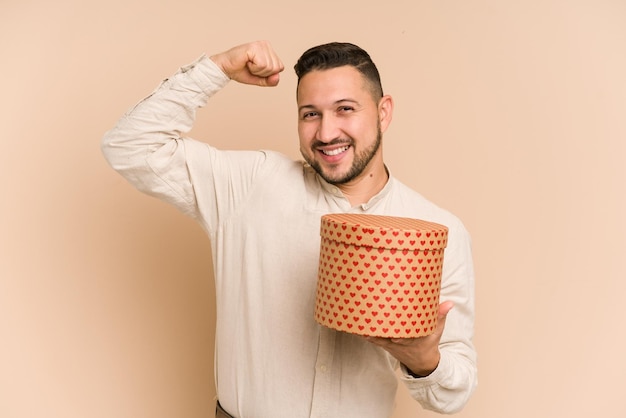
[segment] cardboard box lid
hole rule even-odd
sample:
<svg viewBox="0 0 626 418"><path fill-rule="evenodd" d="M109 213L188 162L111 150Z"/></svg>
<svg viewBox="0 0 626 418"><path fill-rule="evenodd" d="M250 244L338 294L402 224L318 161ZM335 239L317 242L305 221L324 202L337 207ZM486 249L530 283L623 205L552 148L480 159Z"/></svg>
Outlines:
<svg viewBox="0 0 626 418"><path fill-rule="evenodd" d="M379 248L416 251L437 250L445 248L447 244L448 234L448 228L440 224L419 219L378 215L354 214L330 214L322 216L320 234L323 238L340 243L357 246L369 246Z"/></svg>

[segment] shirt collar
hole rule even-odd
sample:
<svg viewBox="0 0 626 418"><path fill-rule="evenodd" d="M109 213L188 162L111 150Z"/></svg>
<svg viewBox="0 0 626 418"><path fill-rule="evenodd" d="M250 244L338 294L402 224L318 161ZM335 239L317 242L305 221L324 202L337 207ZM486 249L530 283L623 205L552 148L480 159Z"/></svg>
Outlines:
<svg viewBox="0 0 626 418"><path fill-rule="evenodd" d="M352 207L352 211L361 209L361 211L365 212L386 196L389 194L392 186L393 178L387 166L385 166L388 176L388 180L383 188L367 202L356 206ZM337 198L345 200L347 203L347 200L340 188L325 181L319 174L315 173L318 181L322 188L329 194Z"/></svg>

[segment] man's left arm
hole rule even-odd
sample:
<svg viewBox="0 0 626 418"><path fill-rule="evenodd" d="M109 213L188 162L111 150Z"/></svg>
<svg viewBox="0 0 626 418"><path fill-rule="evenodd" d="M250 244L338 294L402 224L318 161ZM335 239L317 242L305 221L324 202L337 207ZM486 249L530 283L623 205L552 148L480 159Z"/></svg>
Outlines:
<svg viewBox="0 0 626 418"><path fill-rule="evenodd" d="M474 274L469 235L460 222L450 228L449 242L444 257L439 314L435 331L429 336L411 339L368 338L369 341L383 348L399 361L403 374L402 380L411 394L424 408L442 413L453 413L463 409L477 385L476 353L472 341L474 330Z"/></svg>

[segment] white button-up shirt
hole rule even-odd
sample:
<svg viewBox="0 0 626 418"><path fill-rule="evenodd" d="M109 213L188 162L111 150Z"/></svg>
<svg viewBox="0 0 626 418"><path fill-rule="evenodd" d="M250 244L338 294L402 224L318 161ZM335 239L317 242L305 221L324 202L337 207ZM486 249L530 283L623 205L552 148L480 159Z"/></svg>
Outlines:
<svg viewBox="0 0 626 418"><path fill-rule="evenodd" d="M465 404L476 384L476 355L472 344L474 311L474 279L469 236L459 220L391 177L383 190L366 204L352 207L337 188L325 182L308 166L272 151L223 151L183 136L193 125L196 110L206 104L209 98L230 81L211 60L204 56L162 83L156 91L128 111L104 137L103 151L110 164L140 190L169 202L197 220L210 237L214 263L217 307L216 354L216 383L220 403L232 416L246 418L351 418L386 418L392 414L398 380L406 384L412 396L426 408L442 412L456 411ZM398 362L385 351L355 335L330 330L316 323L313 317L320 241L320 216L337 212L367 213L418 218L446 225L449 229L449 240L444 259L441 300L453 300L455 307L448 316L440 347L441 359L437 369L425 378L411 378L404 369L398 379Z"/></svg>

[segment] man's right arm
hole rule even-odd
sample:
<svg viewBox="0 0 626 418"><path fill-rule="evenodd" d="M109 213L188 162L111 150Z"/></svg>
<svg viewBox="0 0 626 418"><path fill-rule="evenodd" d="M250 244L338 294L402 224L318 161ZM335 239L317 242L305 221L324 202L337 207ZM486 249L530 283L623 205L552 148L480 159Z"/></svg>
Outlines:
<svg viewBox="0 0 626 418"><path fill-rule="evenodd" d="M193 204L193 194L190 180L186 174L186 157L189 152L182 138L183 134L190 131L195 121L197 109L205 105L209 98L227 84L230 79L204 55L195 62L181 69L175 74L161 83L157 89L126 112L113 128L106 133L102 140L102 151L109 164L134 186L141 191L172 203L187 213Z"/></svg>
<svg viewBox="0 0 626 418"><path fill-rule="evenodd" d="M213 55L210 59L205 56L188 66L181 68L175 75L164 81L154 92L128 111L117 123L115 127L106 133L102 141L102 150L110 165L141 191L172 203L184 212L192 214L196 206L194 191L188 165L193 158L199 158L198 154L208 152L205 144L182 139L182 135L192 129L197 109L205 105L209 98L227 84L229 79L248 84L271 86L278 84L278 74L284 67L267 42L256 42L235 47L220 54Z"/></svg>

